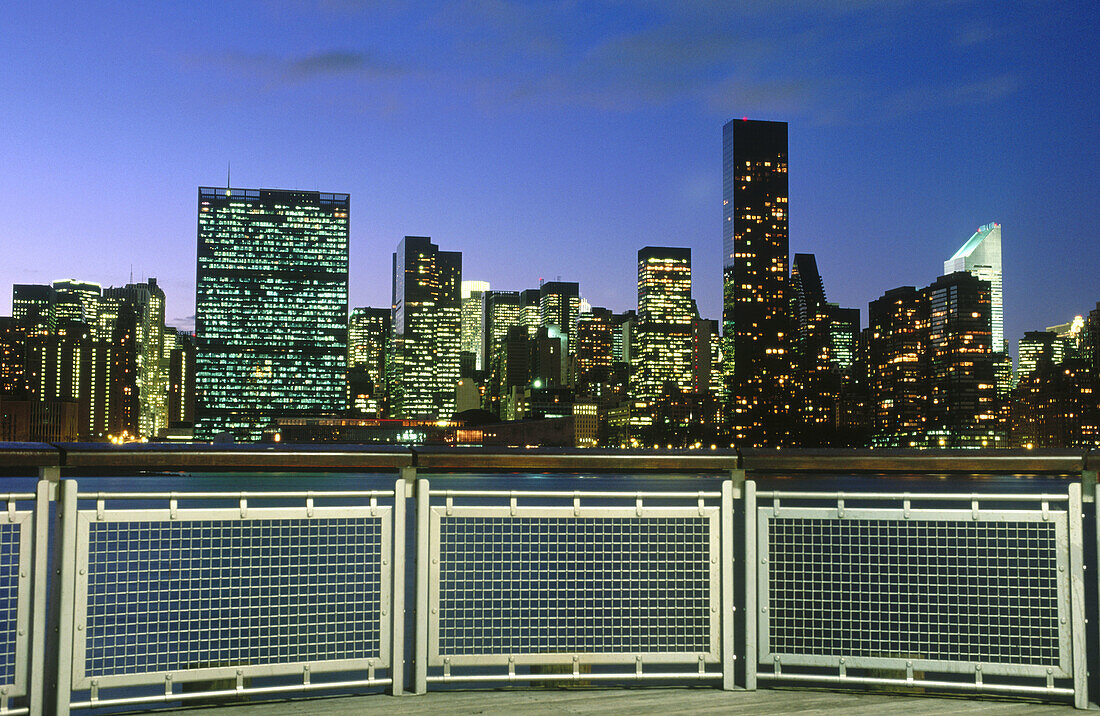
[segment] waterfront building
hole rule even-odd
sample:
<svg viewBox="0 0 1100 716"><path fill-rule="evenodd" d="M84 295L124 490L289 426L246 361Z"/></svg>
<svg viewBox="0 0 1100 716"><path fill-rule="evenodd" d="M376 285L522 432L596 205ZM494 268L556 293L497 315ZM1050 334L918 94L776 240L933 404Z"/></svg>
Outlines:
<svg viewBox="0 0 1100 716"><path fill-rule="evenodd" d="M500 291L488 290L482 296L482 328L483 344L482 353L487 361L488 383L485 399L484 408L495 415L501 416L500 401L508 395L508 381L505 376L509 353L510 329L516 326L522 327L527 337L533 338L534 334L524 325L522 316L524 307L520 293L513 291ZM526 362L527 347L525 343L522 351Z"/></svg>
<svg viewBox="0 0 1100 716"><path fill-rule="evenodd" d="M196 346L194 335L174 328L167 328L165 335L165 346L169 356L168 370L166 375L167 389L167 421L169 430L185 427L193 427L194 417L195 362Z"/></svg>
<svg viewBox="0 0 1100 716"><path fill-rule="evenodd" d="M72 320L84 322L91 330L94 339L101 339L97 332L99 311L102 301L103 291L101 286L96 283L72 279L53 281L52 287L57 300L55 312L58 320Z"/></svg>
<svg viewBox="0 0 1100 716"><path fill-rule="evenodd" d="M158 437L167 427L167 403L166 366L163 362L165 322L165 296L154 277L143 283L131 283L121 287L111 287L102 291L102 300L97 304L128 305L136 314L135 332L136 358L137 365L136 384L138 394L138 435L148 438ZM90 291L84 290L84 296L87 303L91 302Z"/></svg>
<svg viewBox="0 0 1100 716"><path fill-rule="evenodd" d="M1057 367L1066 357L1066 343L1054 331L1027 331L1018 342L1018 379L1022 380L1036 370L1042 362L1049 362Z"/></svg>
<svg viewBox="0 0 1100 716"><path fill-rule="evenodd" d="M22 284L13 284L12 318L20 322L25 326L28 335L38 334L45 335L53 333L56 326L55 304L56 294L52 287L48 285Z"/></svg>
<svg viewBox="0 0 1100 716"><path fill-rule="evenodd" d="M608 308L595 307L589 312L579 314L575 334L574 376L573 381L577 395L589 398L597 405L610 400L617 401L626 396L614 395L611 389L612 385L613 349L615 329L613 314Z"/></svg>
<svg viewBox="0 0 1100 716"><path fill-rule="evenodd" d="M951 258L944 262L944 275L964 271L990 284L991 326L994 377L999 397L1005 397L1013 385L1012 362L1004 335L1003 304L1003 286L1001 224L993 222L982 226L967 240Z"/></svg>
<svg viewBox="0 0 1100 716"><path fill-rule="evenodd" d="M490 282L484 281L463 280L461 284L461 350L475 354L475 370L485 370L487 365L484 354L484 337L482 330L483 295L490 290Z"/></svg>
<svg viewBox="0 0 1100 716"><path fill-rule="evenodd" d="M533 338L542 324L541 293L541 289L526 289L520 292L519 309L519 322L528 329L529 336Z"/></svg>
<svg viewBox="0 0 1100 716"><path fill-rule="evenodd" d="M654 402L661 398L671 383L680 392L693 392L695 383L693 342L695 310L691 295L691 261L690 248L646 247L638 251L638 309L634 340L636 349L631 353L631 371L630 396L633 400Z"/></svg>
<svg viewBox="0 0 1100 716"><path fill-rule="evenodd" d="M403 419L448 419L454 412L456 386L460 378L461 322L461 252L442 251L427 237L405 236L393 256L393 295L391 364L388 370L389 415Z"/></svg>
<svg viewBox="0 0 1100 716"><path fill-rule="evenodd" d="M575 282L554 281L543 283L540 288L540 327L546 327L555 326L566 339L566 350L568 355L573 352L573 346L569 336L573 330L580 312L581 300L579 296L579 284ZM563 362L563 372L565 367Z"/></svg>
<svg viewBox="0 0 1100 716"><path fill-rule="evenodd" d="M789 271L788 226L787 123L747 120L730 120L723 128L723 350L726 382L734 440L743 445L777 445L789 442L789 413L791 371L788 278Z"/></svg>
<svg viewBox="0 0 1100 716"><path fill-rule="evenodd" d="M929 447L953 447L990 448L1000 446L1003 438L996 429L996 390L991 330L991 291L989 282L964 270L940 277L923 291L928 312L927 334L928 398L926 412Z"/></svg>
<svg viewBox="0 0 1100 716"><path fill-rule="evenodd" d="M873 418L872 447L924 447L925 414L928 398L926 341L927 337L928 308L926 295L911 285L890 290L881 297L869 303L868 312L867 363L868 382Z"/></svg>
<svg viewBox="0 0 1100 716"><path fill-rule="evenodd" d="M1003 352L1007 350L1004 337L1002 258L1001 227L999 223L993 222L982 226L960 247L952 257L944 262L944 276L959 271L964 271L990 283L991 328L993 352Z"/></svg>
<svg viewBox="0 0 1100 716"><path fill-rule="evenodd" d="M1025 448L1100 448L1100 396L1096 379L1085 360L1078 358L1067 358L1057 365L1044 357L1039 360L1035 369L1025 374L1021 373L1017 386L1013 389L1010 410L1011 446Z"/></svg>
<svg viewBox="0 0 1100 716"><path fill-rule="evenodd" d="M232 438L239 441L259 441L265 426L276 416L332 414L344 409L346 396L349 194L312 191L199 187L198 193L198 253L196 299L196 369L195 439L207 440Z"/></svg>
<svg viewBox="0 0 1100 716"><path fill-rule="evenodd" d="M697 394L708 394L717 398L721 393L722 387L719 321L694 317L692 321L692 356L693 392Z"/></svg>
<svg viewBox="0 0 1100 716"><path fill-rule="evenodd" d="M1084 326L1082 342L1082 354L1094 378L1100 383L1100 302L1097 302L1096 307L1090 311Z"/></svg>
<svg viewBox="0 0 1100 716"><path fill-rule="evenodd" d="M358 414L379 416L385 405L386 359L390 346L392 309L388 308L357 307L352 309L349 316L348 339L348 364L349 408Z"/></svg>

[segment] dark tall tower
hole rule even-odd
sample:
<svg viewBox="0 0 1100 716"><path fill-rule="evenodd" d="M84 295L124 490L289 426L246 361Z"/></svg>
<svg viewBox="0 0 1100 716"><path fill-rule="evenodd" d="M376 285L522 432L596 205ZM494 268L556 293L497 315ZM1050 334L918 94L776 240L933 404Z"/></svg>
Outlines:
<svg viewBox="0 0 1100 716"><path fill-rule="evenodd" d="M791 371L788 311L788 227L787 124L782 122L732 120L723 127L723 197L724 291L723 322L727 390L735 442L751 445L778 445L788 441L789 384Z"/></svg>
<svg viewBox="0 0 1100 716"><path fill-rule="evenodd" d="M929 400L927 410L930 447L1001 447L996 431L994 403L996 395L992 337L992 296L991 283L965 271L958 271L941 277L924 290L928 307L928 351Z"/></svg>
<svg viewBox="0 0 1100 716"><path fill-rule="evenodd" d="M230 433L238 440L258 440L268 422L275 417L337 412L344 408L347 330L349 194L309 191L203 188L198 193L198 257L196 307L196 376L195 439L207 441L222 433Z"/></svg>
<svg viewBox="0 0 1100 716"><path fill-rule="evenodd" d="M881 297L869 303L867 357L870 388L874 414L874 433L872 444L876 447L923 447L928 397L927 354L928 305L925 294L910 285L889 290Z"/></svg>

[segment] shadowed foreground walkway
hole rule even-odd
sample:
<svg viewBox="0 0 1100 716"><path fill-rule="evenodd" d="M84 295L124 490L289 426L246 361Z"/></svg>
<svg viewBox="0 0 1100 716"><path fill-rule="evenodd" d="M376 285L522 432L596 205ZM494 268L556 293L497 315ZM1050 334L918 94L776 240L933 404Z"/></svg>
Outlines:
<svg viewBox="0 0 1100 716"><path fill-rule="evenodd" d="M392 696L341 697L210 707L194 707L185 711L196 716L269 716L344 715L378 713L399 716L405 714L630 714L650 713L671 714L727 714L731 715L800 714L939 716L949 714L1000 715L1071 716L1075 711L1071 706L960 697L933 698L920 696L865 694L802 690L762 690L754 692L728 692L706 688L641 688L635 689L549 689L433 692L420 696Z"/></svg>

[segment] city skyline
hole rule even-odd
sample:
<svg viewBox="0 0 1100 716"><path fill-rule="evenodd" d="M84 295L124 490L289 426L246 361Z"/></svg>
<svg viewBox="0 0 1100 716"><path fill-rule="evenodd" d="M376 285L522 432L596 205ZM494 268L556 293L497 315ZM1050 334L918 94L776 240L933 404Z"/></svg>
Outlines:
<svg viewBox="0 0 1100 716"><path fill-rule="evenodd" d="M197 8L111 12L60 3L48 9L16 7L3 30L0 54L13 70L0 82L12 103L3 144L12 176L0 205L0 228L7 254L0 281L9 284L76 278L113 286L155 275L165 288L168 324L186 328L194 289L191 196L196 185L218 185L231 161L233 185L346 191L358 199L351 235L351 306L385 306L389 295L387 256L402 235L428 235L466 256L465 276L515 291L537 286L538 279L576 281L590 303L621 310L633 305L634 252L644 245L684 245L695 256L694 292L703 317L720 318L719 173L720 124L741 115L789 122L792 158L790 252L814 252L832 301L860 307L898 285L926 285L939 275L941 264L977 227L994 221L1004 226L1006 338L1069 320L1091 306L1087 271L1100 252L1090 235L1097 208L1078 197L1095 195L1095 146L1079 140L1095 114L1096 90L1086 81L1097 61L1087 49L1096 19L1085 2L1001 12L993 3L892 4L871 9L797 3L750 5L720 18L691 3L673 9L641 3L620 8L542 9L502 2L495 10L426 8L420 20L401 8L353 3L291 3L231 8L212 29ZM476 52L477 39L506 34L508 21L538 31L524 50L501 44L497 60ZM821 61L819 73L775 54L789 36L800 55ZM119 204L113 200L135 184L143 186L142 202ZM127 61L152 38L161 50ZM518 56L527 61L506 73L500 61ZM437 40L441 50L405 57ZM867 48L868 36L894 38ZM655 57L675 78L655 72ZM591 248L607 262L584 260ZM874 271L850 270L866 259ZM230 31L247 20L249 33ZM528 71L534 88L517 79Z"/></svg>

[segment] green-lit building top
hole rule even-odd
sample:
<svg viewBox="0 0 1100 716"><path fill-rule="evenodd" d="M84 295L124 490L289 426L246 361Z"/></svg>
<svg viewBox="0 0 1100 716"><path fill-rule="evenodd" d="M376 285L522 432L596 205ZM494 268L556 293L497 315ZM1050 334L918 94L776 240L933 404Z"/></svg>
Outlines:
<svg viewBox="0 0 1100 716"><path fill-rule="evenodd" d="M275 417L331 413L344 408L347 341L349 194L310 191L200 187L198 199L198 254L196 300L196 378L195 439L208 441L223 433L231 433L237 441L258 441L265 425Z"/></svg>

